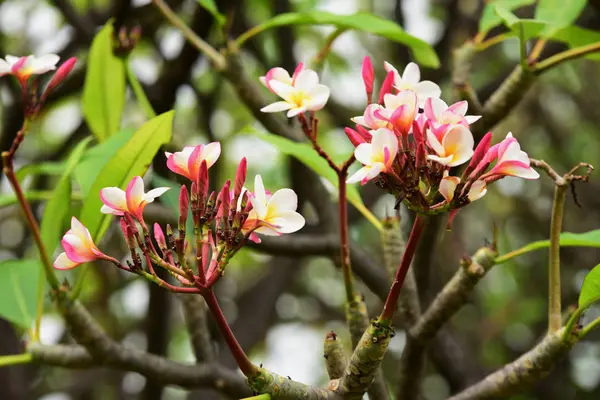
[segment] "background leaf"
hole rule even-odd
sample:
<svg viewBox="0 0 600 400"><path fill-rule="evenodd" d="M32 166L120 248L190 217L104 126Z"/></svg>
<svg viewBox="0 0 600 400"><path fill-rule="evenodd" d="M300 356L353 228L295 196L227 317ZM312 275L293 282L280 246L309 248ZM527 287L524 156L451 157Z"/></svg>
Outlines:
<svg viewBox="0 0 600 400"><path fill-rule="evenodd" d="M108 21L104 27L98 33L94 39L91 46L82 98L82 111L89 128L99 141L103 141L118 131L120 126L125 100L126 77L125 64L123 60L113 54L113 30L112 21Z"/></svg>
<svg viewBox="0 0 600 400"><path fill-rule="evenodd" d="M575 48L599 42L600 40L600 32L595 31L575 26L571 26L561 27L542 21L530 19L520 19L506 9L500 7L496 7L496 11L510 31L508 34L517 37L521 37L521 29L523 34L522 39L526 41L535 38L544 38L553 41L561 42L571 48ZM593 53L585 56L586 58L595 59L600 59L600 53Z"/></svg>
<svg viewBox="0 0 600 400"><path fill-rule="evenodd" d="M214 0L198 0L198 3L213 16L219 25L223 25L226 21L226 19L224 15L219 12Z"/></svg>
<svg viewBox="0 0 600 400"><path fill-rule="evenodd" d="M98 242L108 227L111 216L100 213L102 203L99 196L99 192L103 187L114 186L125 189L128 183L134 176L143 175L148 168L152 160L162 145L169 142L171 138L174 111L169 111L158 116L145 123L106 163L97 176L86 198L80 217L82 222L89 230L94 240Z"/></svg>
<svg viewBox="0 0 600 400"><path fill-rule="evenodd" d="M26 165L19 169L15 174L17 178L20 182L27 177L33 175L60 175L63 173L65 166L65 161L49 161L47 162L43 162L36 164L32 164Z"/></svg>
<svg viewBox="0 0 600 400"><path fill-rule="evenodd" d="M271 134L258 132L253 127L247 127L243 132L257 137L271 144L284 154L291 156L297 159L316 173L327 180L337 188L338 186L338 179L336 173L331 169L326 161L318 155L311 145L304 143L295 142L285 138ZM356 187L352 185L347 185L347 200L354 206L378 229L382 229L381 223L365 206Z"/></svg>
<svg viewBox="0 0 600 400"><path fill-rule="evenodd" d="M597 265L587 274L583 282L578 302L579 307L583 307L588 306L592 303L596 301L600 300L600 265Z"/></svg>
<svg viewBox="0 0 600 400"><path fill-rule="evenodd" d="M39 281L41 278L42 268L40 262L36 260L5 260L0 263L0 316L24 328L30 328L36 316L36 294Z"/></svg>
<svg viewBox="0 0 600 400"><path fill-rule="evenodd" d="M495 6L500 6L508 11L512 11L521 7L534 4L536 0L493 0L486 3L479 22L479 32L484 34L493 28L503 23L502 18L495 12Z"/></svg>
<svg viewBox="0 0 600 400"><path fill-rule="evenodd" d="M374 34L405 45L409 48L417 63L423 66L433 68L438 68L440 64L439 58L432 47L428 43L409 34L403 30L401 26L390 20L384 19L369 13L358 13L350 15L339 15L321 11L312 11L304 13L286 13L277 15L263 23L256 26L249 31L252 35L257 34L266 30L278 27L292 25L333 25L339 28L351 29ZM237 39L240 46L250 36L242 35Z"/></svg>
<svg viewBox="0 0 600 400"><path fill-rule="evenodd" d="M63 174L56 185L51 198L47 203L45 207L41 223L41 233L42 239L49 256L51 257L64 231L64 221L71 208L71 183L73 171L79 161L83 155L92 137L88 137L79 143L75 147L67 159Z"/></svg>
<svg viewBox="0 0 600 400"><path fill-rule="evenodd" d="M587 0L539 0L535 12L535 19L549 23L557 27L563 27L573 24L585 7L587 3Z"/></svg>
<svg viewBox="0 0 600 400"><path fill-rule="evenodd" d="M98 174L110 159L130 140L134 133L133 129L126 129L112 136L107 140L89 149L84 155L82 159L75 169L75 177L79 185L84 196L87 196Z"/></svg>

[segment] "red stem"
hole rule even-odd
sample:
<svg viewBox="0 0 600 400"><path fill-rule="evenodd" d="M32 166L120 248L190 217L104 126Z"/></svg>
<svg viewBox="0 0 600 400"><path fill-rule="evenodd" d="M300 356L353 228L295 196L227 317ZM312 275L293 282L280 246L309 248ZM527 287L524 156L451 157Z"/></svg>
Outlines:
<svg viewBox="0 0 600 400"><path fill-rule="evenodd" d="M379 318L379 322L386 323L390 323L397 307L397 303L401 289L409 268L425 225L426 217L420 214L417 214L407 243L406 248L384 305L383 310Z"/></svg>
<svg viewBox="0 0 600 400"><path fill-rule="evenodd" d="M244 375L249 378L254 376L257 371L257 367L250 361L234 335L220 307L217 299L212 289L201 292L220 330L223 335L228 346L239 367Z"/></svg>

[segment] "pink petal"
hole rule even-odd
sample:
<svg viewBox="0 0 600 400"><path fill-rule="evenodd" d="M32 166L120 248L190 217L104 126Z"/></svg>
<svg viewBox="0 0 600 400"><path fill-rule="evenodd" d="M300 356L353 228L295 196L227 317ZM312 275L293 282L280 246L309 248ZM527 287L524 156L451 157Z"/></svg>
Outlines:
<svg viewBox="0 0 600 400"><path fill-rule="evenodd" d="M108 207L112 209L117 210L122 212L127 211L127 206L126 193L119 188L115 187L108 187L100 190L100 197L102 202Z"/></svg>
<svg viewBox="0 0 600 400"><path fill-rule="evenodd" d="M134 214L137 213L140 206L144 200L144 183L142 178L136 175L129 183L126 189L125 194L126 192L127 207L128 211Z"/></svg>

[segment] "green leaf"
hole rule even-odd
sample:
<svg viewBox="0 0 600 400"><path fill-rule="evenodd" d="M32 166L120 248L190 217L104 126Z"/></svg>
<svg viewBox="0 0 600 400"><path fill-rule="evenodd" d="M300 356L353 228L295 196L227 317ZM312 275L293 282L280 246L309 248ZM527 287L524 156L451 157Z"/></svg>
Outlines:
<svg viewBox="0 0 600 400"><path fill-rule="evenodd" d="M67 217L71 208L71 183L73 171L79 161L83 155L92 137L88 137L79 143L72 151L66 162L63 174L56 185L52 197L45 206L41 224L41 234L42 240L49 255L52 255L64 231L63 227L65 218Z"/></svg>
<svg viewBox="0 0 600 400"><path fill-rule="evenodd" d="M44 162L36 164L30 164L26 165L18 170L15 174L18 180L21 181L27 177L31 175L60 175L64 172L65 165L64 161L59 161L57 162Z"/></svg>
<svg viewBox="0 0 600 400"><path fill-rule="evenodd" d="M110 216L99 212L102 205L99 195L100 190L105 187L114 186L125 189L130 180L135 176L142 175L146 172L153 158L163 144L168 143L171 139L174 111L169 111L158 116L145 123L106 163L97 175L84 203L80 218L81 222L87 227L95 241L99 241L110 223Z"/></svg>
<svg viewBox="0 0 600 400"><path fill-rule="evenodd" d="M36 315L36 293L42 270L40 262L36 260L8 260L0 262L0 316L26 329L31 327Z"/></svg>
<svg viewBox="0 0 600 400"><path fill-rule="evenodd" d="M578 304L580 308L585 306L589 307L593 302L600 300L600 265L597 265L587 274L583 282L579 297Z"/></svg>
<svg viewBox="0 0 600 400"><path fill-rule="evenodd" d="M77 166L75 170L75 177L79 185L84 196L87 196L91 187L100 171L113 156L130 140L134 133L133 129L127 129L115 134L105 141L89 149L84 155L82 160Z"/></svg>
<svg viewBox="0 0 600 400"><path fill-rule="evenodd" d="M202 7L206 10L214 17L218 24L222 26L226 21L226 19L224 15L219 12L214 0L197 0L201 7Z"/></svg>
<svg viewBox="0 0 600 400"><path fill-rule="evenodd" d="M540 0L536 8L535 15L535 19L546 22L557 27L564 27L573 24L585 7L587 3L587 0Z"/></svg>
<svg viewBox="0 0 600 400"><path fill-rule="evenodd" d="M487 3L483 10L481 18L479 22L479 32L482 34L486 34L490 30L498 25L502 24L503 22L502 18L496 13L495 8L497 5L509 11L517 9L524 6L530 5L535 3L535 0L495 0L487 2Z"/></svg>
<svg viewBox="0 0 600 400"><path fill-rule="evenodd" d="M304 13L288 13L280 14L253 28L240 36L237 41L238 46L242 44L251 37L267 30L283 26L294 25L333 25L339 28L352 29L377 35L398 43L406 45L411 51L415 61L425 67L438 68L440 64L439 59L433 48L429 44L422 40L410 35L397 24L389 20L367 13L358 13L350 15L339 15L321 11L312 11Z"/></svg>
<svg viewBox="0 0 600 400"><path fill-rule="evenodd" d="M600 229L598 229L582 233L575 233L565 232L560 235L560 247L596 247L600 248ZM532 242L516 250L501 256L496 260L497 263L504 262L512 258L529 252L550 247L550 240L541 240L539 241Z"/></svg>
<svg viewBox="0 0 600 400"><path fill-rule="evenodd" d="M112 21L108 21L104 27L100 30L94 39L91 46L82 98L82 111L89 128L99 141L104 141L119 130L125 102L126 74L124 61L113 54L113 30Z"/></svg>
<svg viewBox="0 0 600 400"><path fill-rule="evenodd" d="M509 11L500 7L496 7L496 11L501 19L510 30L509 35L520 37L522 31L522 40L526 41L535 38L542 38L563 43L570 48L575 48L599 42L600 40L600 32L595 31L575 26L558 27L543 21L528 19L519 19ZM586 56L586 58L595 59L600 59L600 54L593 53Z"/></svg>
<svg viewBox="0 0 600 400"><path fill-rule="evenodd" d="M295 142L285 138L271 134L258 132L253 127L246 127L242 132L259 138L271 144L284 154L294 157L312 170L320 176L324 178L337 188L338 186L338 180L337 175L323 158L318 155L311 145L304 143ZM378 229L382 229L381 223L365 206L356 187L349 184L346 191L348 201L353 205Z"/></svg>

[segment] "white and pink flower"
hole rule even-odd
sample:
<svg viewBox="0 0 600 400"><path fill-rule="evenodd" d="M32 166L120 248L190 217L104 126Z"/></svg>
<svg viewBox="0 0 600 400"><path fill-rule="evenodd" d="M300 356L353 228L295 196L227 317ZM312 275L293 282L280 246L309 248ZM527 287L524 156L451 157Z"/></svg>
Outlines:
<svg viewBox="0 0 600 400"><path fill-rule="evenodd" d="M270 236L277 236L295 232L301 229L305 224L305 220L303 216L296 211L298 199L296 193L291 189L286 188L278 190L271 196L267 192L264 187L262 179L260 175L255 176L254 193L250 194L250 200L252 204L252 208L247 219L244 224L243 232L249 232L258 233ZM260 242L260 240L254 235L250 237L251 240Z"/></svg>
<svg viewBox="0 0 600 400"><path fill-rule="evenodd" d="M56 65L60 59L58 55L53 54L49 54L37 58L33 55L18 57L10 55L6 55L5 59L0 59L0 76L8 75L12 75L21 81L25 81L32 75L39 75L56 69Z"/></svg>
<svg viewBox="0 0 600 400"><path fill-rule="evenodd" d="M462 125L468 128L469 125L479 120L481 116L466 115L468 107L468 101L461 101L449 106L442 100L438 98L430 98L426 100L424 107L424 114L429 121L431 129L432 129L438 138L454 125Z"/></svg>
<svg viewBox="0 0 600 400"><path fill-rule="evenodd" d="M162 187L153 189L146 193L144 191L144 185L142 177L136 176L129 183L125 191L117 187L109 187L101 189L100 194L100 198L104 204L100 211L105 214L122 215L129 212L141 221L143 212L146 205L154 201L154 199L165 193L170 188Z"/></svg>
<svg viewBox="0 0 600 400"><path fill-rule="evenodd" d="M398 139L392 131L386 128L380 128L372 132L371 143L362 143L357 146L355 150L355 158L364 165L363 167L352 175L347 181L347 183L361 182L362 185L379 175L380 173L390 171L394 160L398 151Z"/></svg>
<svg viewBox="0 0 600 400"><path fill-rule="evenodd" d="M426 156L430 159L448 167L452 167L460 165L469 160L473 154L474 139L470 130L462 125L456 125L451 128L440 140L431 130L427 130L427 136L426 138L428 146L437 154Z"/></svg>
<svg viewBox="0 0 600 400"><path fill-rule="evenodd" d="M287 116L292 117L310 111L317 111L323 108L329 99L330 93L330 89L326 86L319 83L319 77L315 71L309 69L305 69L299 72L292 83L285 83L278 79L274 79L266 80L271 91L280 96L283 100L271 104L261 109L262 112L270 113L274 112L287 111Z"/></svg>
<svg viewBox="0 0 600 400"><path fill-rule="evenodd" d="M101 252L94 243L90 233L86 227L76 218L72 216L71 223L71 229L66 232L62 239L62 245L65 251L57 257L53 265L55 269L62 270L72 269L83 263L93 261L97 259L111 259Z"/></svg>
<svg viewBox="0 0 600 400"><path fill-rule="evenodd" d="M396 68L386 61L384 64L385 70L389 72L394 71L394 86L398 91L410 90L414 91L417 95L419 107L423 107L427 98L439 98L441 95L441 90L439 86L433 82L428 80L422 81L420 79L421 77L420 70L417 64L410 62L405 68L401 75Z"/></svg>
<svg viewBox="0 0 600 400"><path fill-rule="evenodd" d="M272 92L274 92L270 85L271 80L277 81L287 85L294 86L299 73L304 69L304 63L299 63L291 77L289 74L284 68L278 67L271 68L264 76L259 77L260 82Z"/></svg>
<svg viewBox="0 0 600 400"><path fill-rule="evenodd" d="M488 181L498 179L504 176L513 176L531 180L539 178L540 174L530 166L530 160L528 155L522 150L516 138L515 139L510 131L503 141L491 147L488 151L481 163L485 165L490 163L497 159L496 163L491 170L481 176L480 179Z"/></svg>
<svg viewBox="0 0 600 400"><path fill-rule="evenodd" d="M167 159L167 167L172 171L189 179L194 182L198 180L198 175L202 161L206 161L207 167L210 168L217 160L221 153L221 146L219 142L212 142L205 145L201 144L196 146L187 146L182 151L173 153L165 152Z"/></svg>

